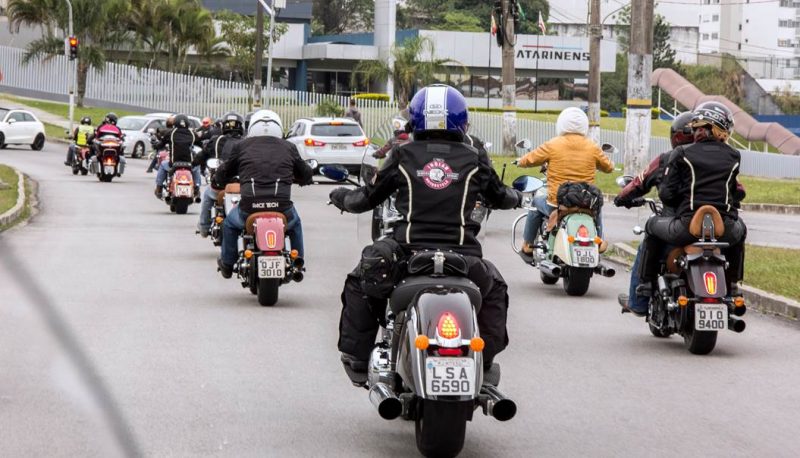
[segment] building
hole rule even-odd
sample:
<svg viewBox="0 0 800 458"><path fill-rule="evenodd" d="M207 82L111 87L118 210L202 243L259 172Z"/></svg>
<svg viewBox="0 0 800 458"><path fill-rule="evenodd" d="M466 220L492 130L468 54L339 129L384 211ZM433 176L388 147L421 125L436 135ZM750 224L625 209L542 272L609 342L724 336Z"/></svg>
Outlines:
<svg viewBox="0 0 800 458"><path fill-rule="evenodd" d="M278 18L281 22L294 23L303 23L310 24L312 19L312 8L313 0L286 0L286 8L279 10ZM211 11L228 10L241 14L253 15L256 12L257 0L203 0L203 5Z"/></svg>

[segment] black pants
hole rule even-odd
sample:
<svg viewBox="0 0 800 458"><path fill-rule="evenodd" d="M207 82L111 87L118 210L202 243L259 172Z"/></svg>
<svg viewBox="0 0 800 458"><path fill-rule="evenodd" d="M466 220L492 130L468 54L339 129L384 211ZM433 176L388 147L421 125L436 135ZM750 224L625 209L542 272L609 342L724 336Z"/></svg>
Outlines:
<svg viewBox="0 0 800 458"><path fill-rule="evenodd" d="M681 247L694 243L699 240L689 232L689 224L692 217L681 217L664 216L650 218L646 225L647 236L644 240L644 254L641 265L640 278L642 282L650 282L654 281L659 272L659 255L666 243ZM743 280L745 242L747 230L744 222L739 218L724 217L725 232L718 241L730 244L722 252L729 264L726 274L727 281L731 284L737 283Z"/></svg>
<svg viewBox="0 0 800 458"><path fill-rule="evenodd" d="M341 297L343 305L340 322L340 333L338 347L341 352L349 354L362 361L368 361L371 351L374 346L380 323L384 321L388 300L369 297L363 294L356 269L347 276ZM476 257L466 257L469 267L468 278L478 286L482 295L482 305L477 317L481 336L485 342L483 354L485 367L491 365L494 356L505 349L509 341L506 328L508 304L507 284L495 266L489 262Z"/></svg>

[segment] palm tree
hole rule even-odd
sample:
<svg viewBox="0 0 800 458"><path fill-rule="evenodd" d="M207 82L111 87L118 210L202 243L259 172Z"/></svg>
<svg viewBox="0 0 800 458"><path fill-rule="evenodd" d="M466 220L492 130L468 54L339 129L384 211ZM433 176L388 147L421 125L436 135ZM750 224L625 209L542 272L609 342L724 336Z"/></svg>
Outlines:
<svg viewBox="0 0 800 458"><path fill-rule="evenodd" d="M125 0L72 0L73 10L73 32L79 41L77 90L78 94L77 101L78 106L82 106L86 90L86 82L89 68L103 69L106 61L106 50L121 45L124 38L124 32L115 18L123 17L130 4ZM17 33L21 25L42 27L42 36L28 45L23 63L27 63L34 59L42 57L47 58L62 55L64 51L64 40L68 26L68 10L64 0L10 0L7 9L10 28Z"/></svg>
<svg viewBox="0 0 800 458"><path fill-rule="evenodd" d="M426 85L436 81L436 74L447 73L446 65L453 64L460 65L463 73L467 70L457 61L450 59L435 59L435 47L433 41L427 37L418 36L406 39L400 46L395 45L390 51L392 60L362 61L355 67L352 78L354 86L360 80L365 83L374 80L387 80L390 76L394 83L394 94L401 108L405 108L408 104L409 98L415 87Z"/></svg>

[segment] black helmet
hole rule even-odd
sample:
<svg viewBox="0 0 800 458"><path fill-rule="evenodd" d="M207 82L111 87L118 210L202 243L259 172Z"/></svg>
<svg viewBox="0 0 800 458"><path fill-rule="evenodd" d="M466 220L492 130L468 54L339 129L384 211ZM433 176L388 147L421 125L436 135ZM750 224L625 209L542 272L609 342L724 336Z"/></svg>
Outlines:
<svg viewBox="0 0 800 458"><path fill-rule="evenodd" d="M111 124L116 125L118 120L118 118L116 114L112 112L109 112L105 117L105 122Z"/></svg>
<svg viewBox="0 0 800 458"><path fill-rule="evenodd" d="M189 128L190 126L189 120L187 116L183 114L179 114L175 116L174 123L175 127L180 128Z"/></svg>
<svg viewBox="0 0 800 458"><path fill-rule="evenodd" d="M235 133L242 134L244 133L244 118L239 114L232 111L225 114L222 118L222 133L226 135Z"/></svg>
<svg viewBox="0 0 800 458"><path fill-rule="evenodd" d="M670 128L670 138L673 149L674 148L680 145L688 144L694 142L693 131L691 124L694 117L694 113L689 111L682 113L675 117Z"/></svg>
<svg viewBox="0 0 800 458"><path fill-rule="evenodd" d="M723 103L713 102L706 102L696 107L693 113L692 124L692 128L705 127L709 127L714 137L720 141L726 141L733 129L734 123L732 112Z"/></svg>
<svg viewBox="0 0 800 458"><path fill-rule="evenodd" d="M87 116L86 116L82 118L80 122L83 125L91 125L92 123L91 118Z"/></svg>

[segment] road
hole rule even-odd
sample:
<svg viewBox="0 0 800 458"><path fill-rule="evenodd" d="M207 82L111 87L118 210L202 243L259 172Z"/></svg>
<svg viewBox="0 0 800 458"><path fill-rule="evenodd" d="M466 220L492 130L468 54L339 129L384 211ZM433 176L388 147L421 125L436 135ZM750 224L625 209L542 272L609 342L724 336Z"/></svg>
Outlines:
<svg viewBox="0 0 800 458"><path fill-rule="evenodd" d="M43 152L0 150L0 161L20 168L40 182L41 211L28 225L3 234L17 261L49 295L113 394L145 456L416 456L413 423L381 421L362 390L350 386L340 366L336 346L341 283L361 253L354 215L342 215L325 205L329 185L297 189L295 198L305 225L308 273L305 282L282 288L279 305L265 309L233 280L223 280L215 270L216 252L208 241L194 236L198 205L186 216L170 215L166 206L152 197L152 175L144 174L145 162L131 160L128 174L108 185L89 177L73 177L63 165L62 147L50 146ZM510 286L509 349L497 358L504 368L501 388L518 402L518 417L504 424L478 414L468 428L464 457L595 456L798 456L797 414L800 408L800 328L769 317L748 313L745 334L722 333L715 353L704 358L688 354L677 337L662 341L651 337L642 320L620 315L614 297L627 286L626 273L612 279L596 278L586 298L568 298L558 286L542 286L536 273L510 252L507 237L514 211L492 215L484 250L506 277ZM118 453L107 425L61 349L21 287L0 267L0 456L114 456ZM606 217L610 239L625 240L631 223L612 210Z"/></svg>

